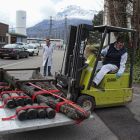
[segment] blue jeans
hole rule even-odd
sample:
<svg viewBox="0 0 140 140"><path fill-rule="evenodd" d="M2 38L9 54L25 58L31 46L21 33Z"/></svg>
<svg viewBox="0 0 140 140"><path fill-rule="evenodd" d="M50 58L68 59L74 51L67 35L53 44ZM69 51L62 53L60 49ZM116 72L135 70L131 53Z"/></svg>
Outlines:
<svg viewBox="0 0 140 140"><path fill-rule="evenodd" d="M47 59L44 66L44 70L43 75L46 76L47 67L48 59ZM48 66L48 76L49 76L53 75L51 73L51 66Z"/></svg>

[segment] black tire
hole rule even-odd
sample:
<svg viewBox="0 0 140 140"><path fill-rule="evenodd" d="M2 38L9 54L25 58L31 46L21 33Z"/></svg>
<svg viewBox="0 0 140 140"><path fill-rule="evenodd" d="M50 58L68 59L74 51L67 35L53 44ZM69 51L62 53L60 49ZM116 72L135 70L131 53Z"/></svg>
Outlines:
<svg viewBox="0 0 140 140"><path fill-rule="evenodd" d="M79 98L78 96L77 103L79 105L86 110L89 111L93 112L93 110L94 110L96 105L95 102L94 97L87 95L81 95Z"/></svg>
<svg viewBox="0 0 140 140"><path fill-rule="evenodd" d="M25 57L26 58L30 57L29 56L29 53L27 53Z"/></svg>
<svg viewBox="0 0 140 140"><path fill-rule="evenodd" d="M17 61L20 57L19 54L17 54L15 58Z"/></svg>
<svg viewBox="0 0 140 140"><path fill-rule="evenodd" d="M1 56L0 58L3 59L5 57Z"/></svg>
<svg viewBox="0 0 140 140"><path fill-rule="evenodd" d="M34 54L34 52L32 52L31 56L35 55Z"/></svg>
<svg viewBox="0 0 140 140"><path fill-rule="evenodd" d="M39 51L36 55L38 56L39 55Z"/></svg>

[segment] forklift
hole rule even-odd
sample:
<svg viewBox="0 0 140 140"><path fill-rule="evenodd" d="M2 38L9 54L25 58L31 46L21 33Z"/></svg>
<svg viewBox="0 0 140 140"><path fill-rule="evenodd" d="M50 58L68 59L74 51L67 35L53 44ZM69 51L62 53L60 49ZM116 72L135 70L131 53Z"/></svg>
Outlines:
<svg viewBox="0 0 140 140"><path fill-rule="evenodd" d="M39 68L9 69L0 69L0 81L4 81L2 80L6 78L8 83L12 83L12 86L23 90L23 87L28 86L30 87L26 90L31 89L35 89L36 93L37 91L45 89L45 91L49 89L49 90L53 89L61 91L59 95L63 98L66 98L72 100L71 104L77 104L84 108L88 112L92 111L96 108L101 107L110 107L114 106L123 105L131 101L132 101L133 91L132 87L133 71L134 55L134 51L136 44L136 31L131 29L109 26L100 26L94 27L91 25L82 24L77 26L71 26L68 39L68 44L64 54L64 56L62 64L61 71L55 75L55 79L43 79ZM121 33L123 32L131 34L132 40L132 46L128 48L130 51L130 68L129 72L125 72L119 79L116 78L115 73L110 73L106 74L104 78L97 89L93 84L93 79L96 74L100 68L98 65L102 61L101 56L101 51L104 46L104 42L105 42L107 38L107 45L111 43L111 33ZM0 120L0 134L7 134L39 129L60 126L68 125L77 123L78 122L61 113L57 112L56 117L52 119L42 119L30 120L25 123L17 119L5 121L9 119L16 116L14 109L10 110L7 108L1 108L0 111L1 116L6 120L4 121ZM98 49L92 54L87 58L84 57L84 53L87 45L87 42L90 37L91 33L98 31L101 35L101 39L99 39L100 43ZM16 79L8 74L7 71L21 71L24 70L34 70L32 77L28 80L22 80ZM45 87L43 83L43 89L37 85L36 88L30 86L33 85L37 82L41 84L40 82L47 82L46 83ZM61 101L60 103L64 103L64 102L56 98L56 101ZM93 115L91 114L88 119L92 119ZM22 83L27 83L26 85ZM64 108L64 112L66 111ZM14 116L10 116L14 114Z"/></svg>
<svg viewBox="0 0 140 140"><path fill-rule="evenodd" d="M68 40L67 47L64 54L61 71L55 75L57 89L58 88L66 93L66 97L71 100L75 102L86 110L92 111L96 108L103 107L108 107L124 105L129 102L132 101L133 93L132 83L133 75L134 52L134 50L136 47L136 31L133 29L124 28L104 25L102 26L95 26L83 24L76 26L71 26L70 28ZM132 45L128 48L130 53L129 54L130 68L127 73L126 71L120 78L116 78L115 73L109 73L105 75L98 88L95 88L93 84L93 79L98 71L98 65L101 60L101 51L104 47L106 41L108 46L110 43L112 34L126 34L131 37ZM91 32L99 32L101 35L101 37L98 49L95 54L90 55L86 60L84 54L85 49L87 41L89 37Z"/></svg>

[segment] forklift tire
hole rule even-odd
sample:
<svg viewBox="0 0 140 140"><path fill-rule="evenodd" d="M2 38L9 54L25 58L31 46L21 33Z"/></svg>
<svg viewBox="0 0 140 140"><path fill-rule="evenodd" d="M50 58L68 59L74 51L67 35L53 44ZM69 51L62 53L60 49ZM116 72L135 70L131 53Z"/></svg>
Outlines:
<svg viewBox="0 0 140 140"><path fill-rule="evenodd" d="M78 96L77 103L79 105L87 111L89 111L93 112L93 110L94 110L96 105L95 102L94 97L92 97L88 95L81 95L79 98Z"/></svg>

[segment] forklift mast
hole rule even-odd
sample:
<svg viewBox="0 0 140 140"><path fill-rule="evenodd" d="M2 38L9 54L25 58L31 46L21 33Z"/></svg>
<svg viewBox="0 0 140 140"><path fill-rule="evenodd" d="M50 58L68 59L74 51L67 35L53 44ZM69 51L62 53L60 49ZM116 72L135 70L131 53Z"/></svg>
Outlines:
<svg viewBox="0 0 140 140"><path fill-rule="evenodd" d="M64 70L64 74L56 78L60 82L58 82L62 87L66 87L68 88L68 92L71 92L69 93L74 95L72 96L76 96L79 95L75 93L79 93L81 86L80 88L80 83L82 72L82 71L85 67L85 61L84 52L86 44L86 40L89 34L89 27L91 31L93 27L94 26L83 24L78 25L80 26L71 26L70 29L68 43L66 52Z"/></svg>
<svg viewBox="0 0 140 140"><path fill-rule="evenodd" d="M67 47L65 60L64 75L66 75L72 78L77 80L77 84L79 84L80 78L79 80L81 74L82 73L80 73L82 69L81 69L84 65L85 60L84 56L84 52L86 44L86 40L88 36L88 29L87 29L89 26L90 25L82 24L77 27L75 26L71 26L70 29L69 39Z"/></svg>
<svg viewBox="0 0 140 140"><path fill-rule="evenodd" d="M73 56L73 51L75 44L76 37L77 27L75 26L70 26L70 30L68 39L68 43L66 52L65 61L64 71L64 75L68 75L69 77L69 70L71 59L72 54Z"/></svg>

